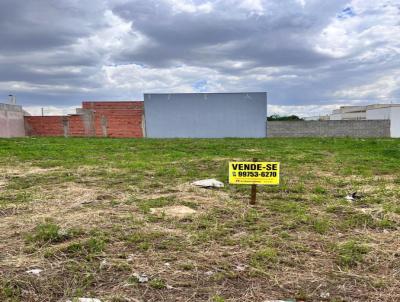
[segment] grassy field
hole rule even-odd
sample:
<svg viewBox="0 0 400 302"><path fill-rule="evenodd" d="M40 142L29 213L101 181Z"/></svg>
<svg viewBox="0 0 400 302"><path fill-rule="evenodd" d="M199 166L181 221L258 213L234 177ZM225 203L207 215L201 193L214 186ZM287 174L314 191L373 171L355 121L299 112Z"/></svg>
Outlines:
<svg viewBox="0 0 400 302"><path fill-rule="evenodd" d="M386 139L296 139L136 140L94 139L28 138L0 140L0 301L64 301L77 297L95 297L105 301L265 301L269 299L289 299L300 301L400 301L400 140ZM281 186L259 186L258 205L248 206L249 187L227 185L228 161L249 159L281 161ZM205 178L216 178L227 184L224 188L211 190L192 187L190 182ZM196 210L191 216L173 212L177 205ZM345 196L355 190L364 197L354 202L346 201ZM33 269L42 269L38 275L26 272ZM148 276L148 282L139 282L144 273Z"/></svg>

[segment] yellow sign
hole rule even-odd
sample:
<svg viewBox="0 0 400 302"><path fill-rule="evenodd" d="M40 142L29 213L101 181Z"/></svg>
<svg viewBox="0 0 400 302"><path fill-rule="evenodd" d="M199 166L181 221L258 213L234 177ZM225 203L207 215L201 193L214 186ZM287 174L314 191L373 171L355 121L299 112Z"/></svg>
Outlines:
<svg viewBox="0 0 400 302"><path fill-rule="evenodd" d="M251 184L274 185L279 185L279 170L280 162L229 162L229 184Z"/></svg>

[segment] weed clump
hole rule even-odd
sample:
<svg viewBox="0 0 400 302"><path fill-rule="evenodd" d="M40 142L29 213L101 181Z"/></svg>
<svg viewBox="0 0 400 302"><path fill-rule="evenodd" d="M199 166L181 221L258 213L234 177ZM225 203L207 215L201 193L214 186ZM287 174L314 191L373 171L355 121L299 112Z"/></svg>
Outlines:
<svg viewBox="0 0 400 302"><path fill-rule="evenodd" d="M353 240L351 240L342 244L337 247L338 255L337 262L340 266L347 267L353 267L357 265L359 263L363 261L364 256L368 253L369 249L368 247Z"/></svg>
<svg viewBox="0 0 400 302"><path fill-rule="evenodd" d="M330 227L330 221L326 219L315 219L313 222L313 228L317 233L322 234L326 234Z"/></svg>
<svg viewBox="0 0 400 302"><path fill-rule="evenodd" d="M212 297L212 301L215 302L225 302L225 299L219 295L216 295Z"/></svg>
<svg viewBox="0 0 400 302"><path fill-rule="evenodd" d="M273 264L277 262L278 262L278 252L273 248L268 247L263 249L259 250L253 254L250 261L251 265L255 267L259 267L267 265L272 263Z"/></svg>
<svg viewBox="0 0 400 302"><path fill-rule="evenodd" d="M166 284L164 280L156 278L154 279L152 279L149 283L150 286L155 289L162 289L166 288Z"/></svg>
<svg viewBox="0 0 400 302"><path fill-rule="evenodd" d="M100 253L104 250L106 246L106 241L101 238L93 237L86 240L87 241L73 243L68 246L65 250L66 253L76 256L91 256Z"/></svg>
<svg viewBox="0 0 400 302"><path fill-rule="evenodd" d="M49 222L42 223L36 226L32 234L28 235L27 241L30 242L42 245L48 243L58 243L68 239L69 237L69 233L61 229L61 227L56 224L52 222L48 221Z"/></svg>

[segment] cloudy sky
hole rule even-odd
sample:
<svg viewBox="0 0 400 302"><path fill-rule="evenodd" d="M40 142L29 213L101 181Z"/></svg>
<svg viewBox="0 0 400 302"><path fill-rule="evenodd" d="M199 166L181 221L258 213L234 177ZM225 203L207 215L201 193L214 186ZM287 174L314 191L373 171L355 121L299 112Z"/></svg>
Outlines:
<svg viewBox="0 0 400 302"><path fill-rule="evenodd" d="M42 106L48 114L70 112L84 100L142 100L144 92L207 92L268 91L269 113L311 115L325 113L341 104L400 103L400 0L171 0L0 0L0 100L6 100L9 94L17 95L17 101L32 113L39 113Z"/></svg>

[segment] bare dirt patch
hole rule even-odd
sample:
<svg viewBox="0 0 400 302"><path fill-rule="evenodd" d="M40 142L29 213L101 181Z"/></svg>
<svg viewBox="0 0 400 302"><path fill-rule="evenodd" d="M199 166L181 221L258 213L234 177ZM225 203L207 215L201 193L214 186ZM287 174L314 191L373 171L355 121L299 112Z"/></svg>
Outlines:
<svg viewBox="0 0 400 302"><path fill-rule="evenodd" d="M196 211L186 206L168 206L170 207L155 208L151 208L150 211L151 214L159 215L163 215L164 214L169 217L182 218L189 217L196 213Z"/></svg>
<svg viewBox="0 0 400 302"><path fill-rule="evenodd" d="M145 199L154 199L162 197L170 197L172 196L179 200L193 202L197 204L202 205L212 204L219 205L214 201L219 200L228 201L230 198L228 193L220 189L214 189L200 188L190 184L190 183L177 184L176 187L164 188L158 191L156 190L151 194L146 194Z"/></svg>
<svg viewBox="0 0 400 302"><path fill-rule="evenodd" d="M53 168L44 168L33 166L26 164L28 165L1 166L0 167L0 173L6 177L15 176L25 176L35 174L45 174L50 172L59 171L62 169L57 167Z"/></svg>

